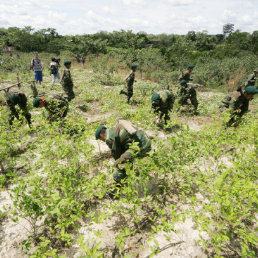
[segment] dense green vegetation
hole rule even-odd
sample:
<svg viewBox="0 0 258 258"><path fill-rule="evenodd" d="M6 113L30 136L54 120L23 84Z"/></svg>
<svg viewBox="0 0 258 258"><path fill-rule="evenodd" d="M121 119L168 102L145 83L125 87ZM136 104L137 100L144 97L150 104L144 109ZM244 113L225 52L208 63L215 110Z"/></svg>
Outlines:
<svg viewBox="0 0 258 258"><path fill-rule="evenodd" d="M204 255L219 257L223 256L254 257L257 251L257 239L255 235L255 217L257 213L257 195L255 183L257 179L257 165L255 161L257 154L257 101L252 103L251 110L238 128L225 129L217 113L222 94L212 92L199 94L200 104L200 117L194 117L177 113L175 109L171 115L170 131L162 130L154 125L155 115L150 112L150 95L163 86L155 83L140 81L136 83L133 105L127 105L125 99L118 96L122 85L118 86L116 77L109 77L110 84L115 86L104 86L105 82L99 80L98 74L76 66L71 71L76 84L75 92L77 96L70 106L70 110L66 121L48 124L43 113L31 109L31 97L29 101L33 118L33 128L29 129L25 124L16 123L11 132L8 128L6 106L0 106L1 180L2 191L6 191L11 195L12 203L1 210L2 224L6 222L8 217L17 223L22 223L25 218L27 231L21 244L25 253L33 257L59 257L65 254L70 257L66 251L77 243L75 250L81 250L82 257L99 257L115 255L119 257L134 257L142 252L150 244L149 254L158 253L162 247L156 239L160 233L168 242L176 242L172 236L181 231L176 229L176 224L189 218L195 222L200 233L200 244ZM126 118L152 135L153 150L148 158L137 159L133 166L127 167L128 179L117 200L111 200L106 194L113 189L113 162L107 152L100 151L94 140L94 133L99 124L104 123L108 126L114 126L116 122L116 114ZM187 125L187 121L200 123L200 131L191 130ZM56 85L53 91L45 81L46 89L39 92L62 92L61 87ZM114 234L113 246L109 246L105 240L109 234ZM23 74L20 79L24 81L29 80L29 74ZM15 74L9 74L6 79L15 80ZM31 95L26 83L24 83L24 90ZM87 106L86 113L80 109L81 105ZM109 223L110 229L105 228ZM178 250L171 249L170 253ZM50 80L49 75L45 80Z"/></svg>
<svg viewBox="0 0 258 258"><path fill-rule="evenodd" d="M147 34L143 32L135 33L128 31L100 32L88 35L64 36L60 35L52 28L44 29L36 31L31 27L26 27L22 29L11 27L7 29L0 29L0 50L4 46L12 45L17 51L24 52L31 52L35 51L51 53L57 55L79 56L86 57L86 63L92 64L92 67L98 69L101 65L106 67L106 72L113 72L126 67L133 62L138 63L142 72L146 74L145 79L150 79L157 82L165 84L171 84L176 83L179 73L183 71L188 64L193 63L198 67L195 73L195 82L212 88L222 86L229 88L233 88L242 84L250 72L258 66L257 56L258 52L258 30L252 33L242 32L238 30L234 31L234 26L231 24L226 24L223 29L223 34L213 35L209 35L206 31L200 32L189 31L186 35L168 35L166 34L154 35ZM28 65L23 60L12 62L12 58L2 57L3 65L0 70L11 70L15 67L22 66L24 70L28 69Z"/></svg>
<svg viewBox="0 0 258 258"><path fill-rule="evenodd" d="M239 127L226 129L222 123L228 119L228 114L221 115L217 109L225 94L218 92L234 89L245 81L247 75L258 65L257 52L257 31L250 34L238 31L226 30L220 35L209 35L205 32L200 33L190 32L186 35L150 35L123 31L110 33L100 32L92 35L74 36L61 36L53 29L34 31L29 27L22 29L14 28L0 29L0 45L13 45L16 51L12 57L3 53L0 59L4 61L0 68L0 82L10 83L16 81L17 73L22 83L22 89L26 92L34 125L30 130L24 121L16 121L10 130L8 123L8 114L2 91L0 94L0 193L10 196L10 202L0 209L0 226L5 230L8 225L22 225L26 229L21 241L16 244L23 254L32 257L72 257L79 254L83 257L145 257L158 254L166 244L175 243L168 253L176 255L191 245L182 236L193 233L187 231L180 235L181 230L177 225L184 225L190 219L200 236L193 238L201 256L216 257L257 257L256 223L257 219L257 133L257 98L251 101L250 112L244 116ZM102 123L110 127L115 125L117 115L129 120L135 125L145 130L152 138L152 150L149 157L136 160L133 166L127 166L128 179L116 199L110 199L108 194L113 188L113 160L102 144L94 140L95 129ZM29 85L34 76L28 67L34 51L38 51L44 67L44 88L37 89L42 93L63 92L60 85L50 87L49 64L51 56L58 55L63 59L73 58L72 75L74 80L76 97L70 104L70 110L65 121L48 124L43 110L32 109L32 93ZM203 85L197 89L200 115L196 117L187 112L179 113L176 104L171 116L171 122L164 130L154 125L155 116L150 110L150 97L152 93L169 85L175 94L178 76L188 63L196 64L193 76L194 82ZM128 66L133 62L137 62L139 66L132 105L127 105L124 97L119 95ZM76 63L76 56L86 56L85 67ZM2 236L2 244L7 240Z"/></svg>

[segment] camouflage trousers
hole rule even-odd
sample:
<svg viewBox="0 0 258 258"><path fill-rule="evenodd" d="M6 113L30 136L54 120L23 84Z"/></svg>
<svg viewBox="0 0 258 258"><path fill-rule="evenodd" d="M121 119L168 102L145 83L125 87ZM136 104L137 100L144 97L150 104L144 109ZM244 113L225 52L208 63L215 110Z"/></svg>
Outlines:
<svg viewBox="0 0 258 258"><path fill-rule="evenodd" d="M23 116L24 116L28 124L31 125L31 115L28 110L27 105L27 96L26 98L25 94L19 94L21 99L20 103L17 104L19 107ZM7 99L7 104L10 110L9 119L9 125L12 125L13 123L13 121L16 117L19 121L19 115L14 104L12 104L12 102L8 100Z"/></svg>
<svg viewBox="0 0 258 258"><path fill-rule="evenodd" d="M138 133L137 131L138 136L140 139L142 143L139 153L136 149L130 148L126 151L115 161L116 171L113 176L113 179L118 183L127 176L126 173L125 168L127 163L133 163L134 158L136 157L141 158L147 156L148 153L151 149L151 141L148 137L143 131L139 131Z"/></svg>
<svg viewBox="0 0 258 258"><path fill-rule="evenodd" d="M68 85L63 85L63 89L67 96L68 100L69 101L70 101L75 98L75 95L73 90L73 86L72 85L66 86Z"/></svg>
<svg viewBox="0 0 258 258"><path fill-rule="evenodd" d="M154 113L157 114L156 119L156 124L160 123L161 120L164 116L164 121L166 125L168 123L166 122L170 120L170 118L169 113L170 109L165 109L167 110L164 109L160 110L162 109L158 109L154 110Z"/></svg>
<svg viewBox="0 0 258 258"><path fill-rule="evenodd" d="M198 105L199 104L197 98L196 90L193 87L187 88L185 92L179 92L178 98L179 97L178 103L181 105L187 105L188 103L187 101L189 98L191 103L194 107L195 111L197 111Z"/></svg>
<svg viewBox="0 0 258 258"><path fill-rule="evenodd" d="M229 112L230 114L230 119L225 124L226 127L237 126L241 120L242 114L237 110L233 110L231 109L230 111L230 106L229 102L223 101L222 100L222 104L219 107L221 113L225 112Z"/></svg>
<svg viewBox="0 0 258 258"><path fill-rule="evenodd" d="M122 94L126 95L128 100L128 104L133 95L133 86L127 86L127 92L122 90L121 93Z"/></svg>

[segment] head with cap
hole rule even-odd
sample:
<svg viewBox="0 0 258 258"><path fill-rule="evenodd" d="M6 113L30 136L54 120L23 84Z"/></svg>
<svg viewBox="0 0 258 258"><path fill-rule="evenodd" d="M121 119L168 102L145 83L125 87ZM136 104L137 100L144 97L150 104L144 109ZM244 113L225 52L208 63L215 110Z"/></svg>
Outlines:
<svg viewBox="0 0 258 258"><path fill-rule="evenodd" d="M187 85L187 81L185 80L181 80L180 83L181 86L186 86Z"/></svg>
<svg viewBox="0 0 258 258"><path fill-rule="evenodd" d="M258 89L257 89L253 86L248 86L247 88L246 86L244 93L244 97L249 100L250 99L252 99L254 95L258 93Z"/></svg>
<svg viewBox="0 0 258 258"><path fill-rule="evenodd" d="M39 107L40 108L44 107L46 104L46 100L43 98L34 98L33 102L33 106L37 108Z"/></svg>
<svg viewBox="0 0 258 258"><path fill-rule="evenodd" d="M132 64L131 67L132 70L135 71L136 71L138 65L136 64Z"/></svg>
<svg viewBox="0 0 258 258"><path fill-rule="evenodd" d="M151 96L152 108L154 108L159 105L161 99L159 94L156 93Z"/></svg>
<svg viewBox="0 0 258 258"><path fill-rule="evenodd" d="M98 127L95 133L95 136L96 140L101 139L99 140L105 141L105 133L107 128L103 125L102 125Z"/></svg>
<svg viewBox="0 0 258 258"><path fill-rule="evenodd" d="M195 66L192 64L190 65L188 65L187 69L190 74L193 70Z"/></svg>
<svg viewBox="0 0 258 258"><path fill-rule="evenodd" d="M68 68L72 67L71 66L71 61L69 60L65 60L64 62L64 66Z"/></svg>
<svg viewBox="0 0 258 258"><path fill-rule="evenodd" d="M254 68L254 73L257 74L258 72L258 68L256 68L255 70Z"/></svg>

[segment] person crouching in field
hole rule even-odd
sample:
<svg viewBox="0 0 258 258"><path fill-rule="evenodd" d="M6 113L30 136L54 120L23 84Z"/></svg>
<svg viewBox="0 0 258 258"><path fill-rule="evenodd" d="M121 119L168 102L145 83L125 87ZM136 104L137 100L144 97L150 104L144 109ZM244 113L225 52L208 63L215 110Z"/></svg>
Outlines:
<svg viewBox="0 0 258 258"><path fill-rule="evenodd" d="M35 81L37 84L38 82L40 86L43 79L42 68L41 61L38 57L38 53L35 53L35 55L33 59L32 58L31 63L30 65L34 72Z"/></svg>
<svg viewBox="0 0 258 258"><path fill-rule="evenodd" d="M123 94L127 96L127 103L129 104L131 97L132 99L133 93L133 85L135 81L135 74L137 67L137 65L136 64L132 64L131 66L131 70L132 69L130 73L125 80L127 85L126 88L127 86L127 92L123 90L120 91L120 94Z"/></svg>
<svg viewBox="0 0 258 258"><path fill-rule="evenodd" d="M34 98L33 102L33 106L37 108L41 108L44 107L48 112L48 116L47 118L49 122L53 122L63 118L66 117L68 110L69 106L67 100L61 96L57 95L56 95L54 96L53 96L45 98Z"/></svg>
<svg viewBox="0 0 258 258"><path fill-rule="evenodd" d="M170 120L169 114L167 113L172 110L175 99L175 97L173 93L171 91L167 90L161 90L151 96L152 108L157 115L155 124L158 125L160 122L163 116L164 116L164 121L166 125L167 123L167 121Z"/></svg>
<svg viewBox="0 0 258 258"><path fill-rule="evenodd" d="M188 84L186 80L181 80L180 83L180 87L178 93L178 99L179 97L178 103L183 106L184 105L188 105L188 99L190 99L191 103L194 107L194 114L196 115L198 114L197 110L198 106L198 103L196 91L194 87L192 85Z"/></svg>
<svg viewBox="0 0 258 258"><path fill-rule="evenodd" d="M233 92L230 96L228 96L222 101L222 105L220 107L222 111L225 108L230 108L231 110L230 109L231 116L229 120L226 124L227 127L236 126L238 125L241 117L248 111L249 107L249 101L254 98L253 97L254 95L258 93L258 89L257 89L253 86L249 86L244 89L244 92L241 90Z"/></svg>
<svg viewBox="0 0 258 258"><path fill-rule="evenodd" d="M16 106L19 106L20 109L22 114L26 119L29 126L31 125L31 115L28 110L27 103L27 98L25 94L18 90L12 89L10 91L5 94L6 98L6 103L10 111L9 118L9 125L13 125L13 121L16 117L19 121L20 120L18 110L17 112Z"/></svg>
<svg viewBox="0 0 258 258"><path fill-rule="evenodd" d="M146 156L151 149L151 141L148 137L145 132L136 128L128 121L121 119L115 127L108 129L102 125L98 127L96 131L95 136L97 140L99 139L107 144L111 151L112 156L115 160L115 165L117 170L114 174L113 177L116 183L120 183L123 179L127 177L126 170L125 172L126 163L132 163L135 156L136 157L142 157ZM138 143L138 148L134 148L130 145L134 142Z"/></svg>
<svg viewBox="0 0 258 258"><path fill-rule="evenodd" d="M65 93L66 93L68 100L69 101L70 101L75 98L75 95L73 89L73 82L71 76L70 67L71 69L71 61L69 60L65 60L64 63L65 68L64 69L61 78L61 84Z"/></svg>

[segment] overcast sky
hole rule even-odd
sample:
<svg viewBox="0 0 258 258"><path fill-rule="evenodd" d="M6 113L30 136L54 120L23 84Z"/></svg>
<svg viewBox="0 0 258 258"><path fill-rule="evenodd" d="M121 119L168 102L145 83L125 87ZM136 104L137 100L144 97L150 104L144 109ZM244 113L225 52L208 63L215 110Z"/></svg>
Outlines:
<svg viewBox="0 0 258 258"><path fill-rule="evenodd" d="M7 28L13 26L19 27L30 26L36 29L49 28L47 27L55 28L59 34L66 35L83 34L94 33L102 30L110 32L122 29L136 32L143 31L156 34L164 33L171 34L184 34L191 30L198 31L206 30L211 34L222 33L222 28L225 23L231 23L235 24L235 29L239 29L242 31L252 32L258 29L258 0L155 0L60 0L0 0L0 27Z"/></svg>

